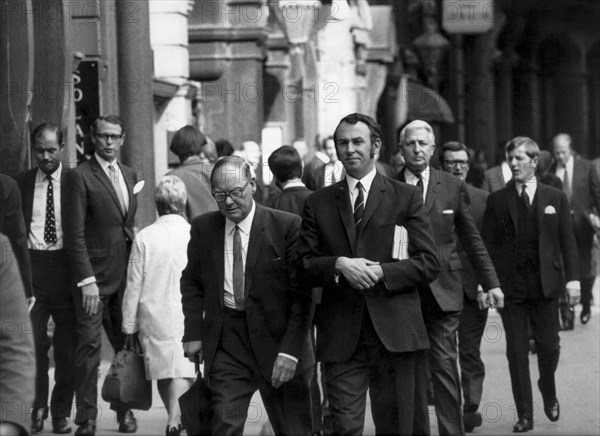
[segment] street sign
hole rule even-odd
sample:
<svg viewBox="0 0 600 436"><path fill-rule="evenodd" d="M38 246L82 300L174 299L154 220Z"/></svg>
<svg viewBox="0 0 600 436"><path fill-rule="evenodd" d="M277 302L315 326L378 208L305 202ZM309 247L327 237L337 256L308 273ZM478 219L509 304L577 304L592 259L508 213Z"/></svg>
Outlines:
<svg viewBox="0 0 600 436"><path fill-rule="evenodd" d="M74 82L74 96L76 116L76 151L78 164L90 158L94 151L93 145L89 137L90 129L93 122L99 117L100 111L99 77L98 68L98 61L88 61L84 60L79 63L78 70L73 74Z"/></svg>
<svg viewBox="0 0 600 436"><path fill-rule="evenodd" d="M494 0L444 0L442 7L442 27L447 33L454 34L471 34L484 33L488 31L493 27L494 21Z"/></svg>

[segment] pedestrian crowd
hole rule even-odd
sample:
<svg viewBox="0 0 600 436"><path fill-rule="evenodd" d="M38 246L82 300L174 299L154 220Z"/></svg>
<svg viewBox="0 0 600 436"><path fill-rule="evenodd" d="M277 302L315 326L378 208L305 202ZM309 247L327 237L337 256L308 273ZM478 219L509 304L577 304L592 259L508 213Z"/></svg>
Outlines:
<svg viewBox="0 0 600 436"><path fill-rule="evenodd" d="M183 432L179 399L195 381L198 361L210 394L210 434L242 435L252 395L259 390L274 433L280 435L359 435L363 433L368 392L376 434L430 435L429 404L434 406L440 436L470 433L483 423L480 408L485 370L480 349L489 309L498 309L506 334L506 356L517 416L512 432L532 431L534 407L528 354L535 352L539 369L538 384L546 417L555 423L561 416L555 378L560 352L559 331L575 328L575 306L580 303L579 322L587 325L592 314L592 287L600 266L593 253L600 236L600 165L576 154L569 134L556 134L547 153L531 138L517 136L504 145L504 161L496 167L480 168L467 145L454 141L437 146L434 129L425 121L411 121L399 133L390 166L379 161L383 143L378 122L358 112L345 117L312 155L303 137L273 151L263 169L258 143L247 141L238 149L225 139L214 142L191 125L176 132L169 147L182 163L149 188L135 171L118 160L120 148L126 145L126 125L115 115L100 116L92 126L93 157L73 169L63 164L64 140L60 128L47 122L33 128L30 150L38 166L13 178L0 176L1 307L0 396L2 425L25 434L42 432L49 417L54 434L72 433L71 413L75 397L75 435L95 435L98 416L98 383L103 329L115 353L137 342L143 351L146 380L155 380L167 413L166 436L177 436ZM157 221L138 231L134 225L140 190L153 188ZM113 402L119 433L136 433L138 421L127 403ZM54 388L49 393L49 348L54 347ZM472 165L479 176L468 176Z"/></svg>

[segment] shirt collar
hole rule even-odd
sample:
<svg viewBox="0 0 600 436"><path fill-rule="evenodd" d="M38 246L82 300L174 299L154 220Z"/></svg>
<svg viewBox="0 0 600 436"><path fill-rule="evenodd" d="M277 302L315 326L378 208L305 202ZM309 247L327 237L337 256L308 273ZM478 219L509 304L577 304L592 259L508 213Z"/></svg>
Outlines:
<svg viewBox="0 0 600 436"><path fill-rule="evenodd" d="M372 183L377 173L375 166L372 171L359 180L352 177L346 174L346 178L350 193L354 192L357 183L360 181L365 191L369 192Z"/></svg>
<svg viewBox="0 0 600 436"><path fill-rule="evenodd" d="M249 235L251 228L256 209L256 204L253 199L252 203L252 207L250 212L243 220L236 224L236 223L232 221L228 218L226 218L226 234L228 235L232 233L236 225L237 225L244 234Z"/></svg>
<svg viewBox="0 0 600 436"><path fill-rule="evenodd" d="M116 158L112 163L107 161L101 157L96 153L94 153L94 155L101 167L106 171L107 171L109 166L114 164L118 167Z"/></svg>
<svg viewBox="0 0 600 436"><path fill-rule="evenodd" d="M518 195L520 196L522 192L522 186L525 184L527 187L527 192L532 198L535 193L537 189L537 186L538 182L536 178L537 177L532 177L524 182L519 182L515 181L515 185L517 192Z"/></svg>
<svg viewBox="0 0 600 436"><path fill-rule="evenodd" d="M60 182L62 171L62 163L60 163L59 166L50 176L54 182ZM40 182L46 179L48 175L45 173L38 167L38 170L36 176L36 182Z"/></svg>
<svg viewBox="0 0 600 436"><path fill-rule="evenodd" d="M284 190L296 187L305 187L305 185L302 181L298 180L293 180L295 181L289 181L284 184L281 189Z"/></svg>

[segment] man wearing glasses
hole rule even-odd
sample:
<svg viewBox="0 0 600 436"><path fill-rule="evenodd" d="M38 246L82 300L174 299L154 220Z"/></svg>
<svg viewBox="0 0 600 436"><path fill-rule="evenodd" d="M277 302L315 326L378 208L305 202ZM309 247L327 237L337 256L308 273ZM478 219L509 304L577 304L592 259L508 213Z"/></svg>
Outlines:
<svg viewBox="0 0 600 436"><path fill-rule="evenodd" d="M188 251L188 264L182 273L181 288L185 327L183 341L184 350L191 361L197 354L204 363L204 370L212 396L212 435L242 435L252 395L259 389L275 434L310 435L312 431L310 388L314 358L309 334L314 308L311 289L299 287L296 278L296 246L301 219L296 215L267 208L253 201L256 185L249 163L237 156L228 156L217 161L211 174L212 192L220 210L202 215L193 220Z"/></svg>
<svg viewBox="0 0 600 436"><path fill-rule="evenodd" d="M101 326L103 326L116 353L123 348L124 340L121 330L121 303L126 281L126 272L133 236L134 218L137 206L134 187L137 181L135 171L117 161L118 153L125 140L125 125L119 118L113 115L99 117L92 126L91 137L95 147L95 153L90 159L73 170L70 182L71 210L65 232L66 247L70 255L74 277L78 287L75 293L75 306L77 322L76 375L77 410L75 421L79 426L75 435L94 435L96 429L98 372L101 356ZM121 406L110 405L117 413L120 433L134 433L137 429L137 423L131 411Z"/></svg>

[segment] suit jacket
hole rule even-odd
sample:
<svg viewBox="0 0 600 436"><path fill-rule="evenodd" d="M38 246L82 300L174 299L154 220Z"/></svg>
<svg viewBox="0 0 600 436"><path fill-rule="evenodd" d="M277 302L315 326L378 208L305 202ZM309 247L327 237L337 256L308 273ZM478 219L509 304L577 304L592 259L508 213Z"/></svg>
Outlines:
<svg viewBox="0 0 600 436"><path fill-rule="evenodd" d="M302 178L302 182L306 185L306 187L312 191L315 191L323 187L324 187L324 183L325 169L326 163L322 160L316 156L305 165Z"/></svg>
<svg viewBox="0 0 600 436"><path fill-rule="evenodd" d="M464 249L460 249L460 256L463 267L461 274L464 292L467 297L473 300L477 300L477 288L479 284L479 280L474 267L470 260L468 255ZM486 207L487 198L489 194L488 192L481 189L479 189L467 184L466 187L470 200L470 209L478 230L481 232L483 225L483 219Z"/></svg>
<svg viewBox="0 0 600 436"><path fill-rule="evenodd" d="M281 191L274 197L270 201L270 206L275 209L284 211L300 215L306 198L313 192L305 187L298 186L285 189Z"/></svg>
<svg viewBox="0 0 600 436"><path fill-rule="evenodd" d="M12 249L16 255L26 297L29 298L33 296L31 267L27 243L27 233L21 205L21 196L16 182L8 176L0 174L0 233L4 233L10 240Z"/></svg>
<svg viewBox="0 0 600 436"><path fill-rule="evenodd" d="M77 283L89 277L95 276L101 295L109 295L121 289L125 284L128 259L129 253L134 236L134 220L137 204L133 189L137 181L137 176L134 170L120 163L118 164L126 183L129 197L129 205L127 213L123 214L116 192L110 180L94 156L89 160L76 167L69 178L70 206L71 210L64 230L65 246L70 257L74 279Z"/></svg>
<svg viewBox="0 0 600 436"><path fill-rule="evenodd" d="M539 254L540 275L543 292L547 298L558 298L563 293L566 281L579 280L577 248L567 197L561 191L538 182L536 193L537 203L538 244ZM514 279L517 273L516 241L518 236L517 203L519 197L513 180L503 189L489 195L487 203L482 234L501 282L503 291L508 301L515 294Z"/></svg>
<svg viewBox="0 0 600 436"><path fill-rule="evenodd" d="M264 207L255 202L256 211L251 228L245 270L245 309L252 350L262 374L268 381L271 377L274 363L280 352L299 358L296 375L302 374L314 366L314 356L309 335L314 306L310 289L299 287L296 278L296 247L300 220L298 216ZM212 212L193 219L190 240L187 251L188 263L182 273L181 282L182 303L185 320L184 342L201 340L203 344L203 357L205 364L205 374L209 374L220 340L223 324L224 290L224 259L225 217L218 212Z"/></svg>
<svg viewBox="0 0 600 436"><path fill-rule="evenodd" d="M299 243L300 272L303 281L307 287L324 287L317 322L317 352L321 360L329 362L340 362L349 359L355 351L360 335L363 313L366 309L380 338L387 349L393 352L411 352L428 348L429 344L421 311L418 287L426 284L435 278L439 270L431 228L425 216L419 191L414 187L396 182L377 173L370 189L358 236L356 232L346 179L318 191L307 198L302 215L303 220ZM352 258L363 257L381 263L385 277L385 282L379 282L374 288L361 292L354 289L341 277L336 275L335 266L337 258L342 256ZM410 242L408 259L398 260L392 258L395 230L397 226L403 226L407 231Z"/></svg>
<svg viewBox="0 0 600 436"><path fill-rule="evenodd" d="M502 173L502 169L500 165L489 168L484 171L484 177L482 185L482 189L488 191L489 193L494 192L507 186Z"/></svg>
<svg viewBox="0 0 600 436"><path fill-rule="evenodd" d="M210 176L213 168L213 164L205 163L197 156L192 156L184 162L181 166L170 171L167 175L174 175L180 178L184 183L186 187L187 195L186 213L189 223L194 218L204 213L218 210L218 206L212 195L211 191Z"/></svg>
<svg viewBox="0 0 600 436"><path fill-rule="evenodd" d="M459 254L459 241L477 272L478 280L485 290L500 286L500 284L469 207L470 202L465 183L453 175L430 167L430 177L425 202L425 212L431 223L433 229L440 266L440 272L437 277L429 286L438 303L443 311L461 311L463 304L463 286L461 272L463 267ZM405 181L404 170L397 175L398 180Z"/></svg>

